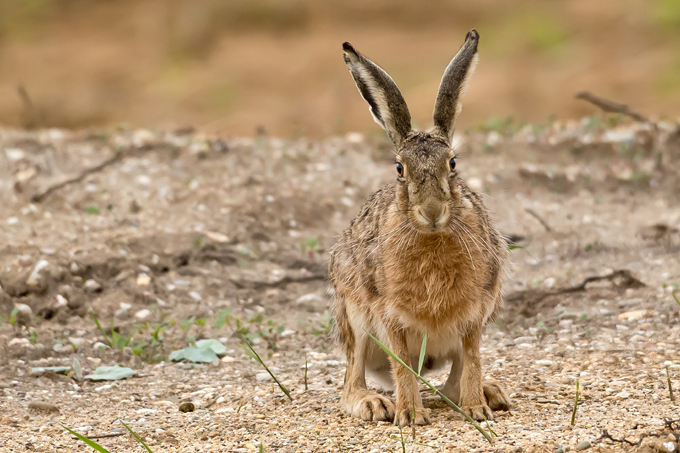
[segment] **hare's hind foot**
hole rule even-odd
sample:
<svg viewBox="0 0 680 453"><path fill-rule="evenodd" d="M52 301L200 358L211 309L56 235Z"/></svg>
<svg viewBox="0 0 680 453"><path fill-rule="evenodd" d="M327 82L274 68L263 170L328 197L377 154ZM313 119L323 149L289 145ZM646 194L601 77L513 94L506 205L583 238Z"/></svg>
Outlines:
<svg viewBox="0 0 680 453"><path fill-rule="evenodd" d="M343 394L341 402L343 407L347 413L354 417L368 421L393 421L395 414L395 408L393 403L386 397L364 389L358 389L346 395Z"/></svg>
<svg viewBox="0 0 680 453"><path fill-rule="evenodd" d="M491 410L496 411L508 411L511 409L512 405L510 400L506 393L499 383L495 380L488 379L483 382L483 390L487 403Z"/></svg>

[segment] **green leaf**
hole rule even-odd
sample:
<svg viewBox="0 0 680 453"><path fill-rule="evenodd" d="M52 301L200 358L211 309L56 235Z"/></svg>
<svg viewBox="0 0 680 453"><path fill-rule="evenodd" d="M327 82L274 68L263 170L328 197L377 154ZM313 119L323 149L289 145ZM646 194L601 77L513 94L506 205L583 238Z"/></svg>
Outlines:
<svg viewBox="0 0 680 453"><path fill-rule="evenodd" d="M102 366L97 368L93 374L88 375L83 378L88 379L93 381L114 380L118 380L127 378L133 376L137 374L134 370L126 367L112 366Z"/></svg>
<svg viewBox="0 0 680 453"><path fill-rule="evenodd" d="M146 450L150 453L154 453L153 452L141 438L126 424L120 419L119 418L120 423L136 438L138 442L142 444Z"/></svg>
<svg viewBox="0 0 680 453"><path fill-rule="evenodd" d="M61 425L61 426L79 439L95 450L101 453L109 453L109 451L105 449L101 446L95 442L80 434L74 431L63 425Z"/></svg>
<svg viewBox="0 0 680 453"><path fill-rule="evenodd" d="M196 342L196 346L200 349L207 350L211 350L217 355L226 353L227 349L222 343L217 340L213 339L207 339L205 340L200 340Z"/></svg>
<svg viewBox="0 0 680 453"><path fill-rule="evenodd" d="M80 381L83 377L82 373L82 369L81 365L79 361L75 356L73 359L73 371L74 369L76 379Z"/></svg>
<svg viewBox="0 0 680 453"><path fill-rule="evenodd" d="M418 368L418 374L422 374L422 368L424 361L426 351L427 341L427 333L425 333L423 337L420 353Z"/></svg>
<svg viewBox="0 0 680 453"><path fill-rule="evenodd" d="M218 357L212 349L200 349L200 348L191 346L180 350L174 351L169 355L169 360L174 361L189 360L187 361L198 363L202 362L206 363L218 360Z"/></svg>
<svg viewBox="0 0 680 453"><path fill-rule="evenodd" d="M511 245L507 248L510 252L511 250L520 249L524 249L524 247L523 246L515 245Z"/></svg>
<svg viewBox="0 0 680 453"><path fill-rule="evenodd" d="M673 290L672 293L672 295L677 304L680 305L680 301L676 295L677 290Z"/></svg>
<svg viewBox="0 0 680 453"><path fill-rule="evenodd" d="M57 374L66 374L66 372L71 370L72 368L69 366L55 366L53 367L35 367L31 369L32 374L38 374L42 372L51 371Z"/></svg>

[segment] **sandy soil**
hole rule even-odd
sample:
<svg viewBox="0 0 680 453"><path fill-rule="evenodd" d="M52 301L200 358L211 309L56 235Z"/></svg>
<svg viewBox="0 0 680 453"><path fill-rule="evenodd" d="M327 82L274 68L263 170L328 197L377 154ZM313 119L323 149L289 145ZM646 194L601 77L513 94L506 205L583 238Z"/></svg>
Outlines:
<svg viewBox="0 0 680 453"><path fill-rule="evenodd" d="M3 451L87 451L60 427L62 423L90 436L116 435L99 441L114 451L142 451L116 421L123 418L157 451L252 451L262 442L265 451L298 452L334 451L401 452L398 428L386 423L368 423L346 417L338 407L344 372L344 359L329 345L324 254L370 193L394 175L387 144L355 134L321 141L285 141L268 138L223 140L186 131L108 130L28 132L0 129L0 208L0 446ZM679 152L670 126L662 124L659 134L631 124L606 131L577 121L544 129L528 127L510 136L492 132L461 137L459 168L471 185L487 194L485 199L501 231L517 240L503 318L487 328L482 350L484 371L507 387L515 407L489 423L498 436L493 445L435 397L426 395L433 423L405 435L407 451L551 451L590 447L602 451L628 451L637 447L601 438L604 429L614 437L636 441L643 434L660 434L644 440L645 451L671 451L679 445L669 435L680 428L664 422L680 418L678 403L670 400L665 367L680 390L680 309L671 292L680 281ZM126 365L139 375L123 381L93 383L51 373L32 373L32 367L70 365L76 357L87 375L100 365ZM193 338L217 338L228 348L222 360L206 364L169 363L168 354ZM235 331L235 317L258 336L254 347L293 395L290 402L259 365L241 350ZM89 314L133 340L126 349L99 348L104 341ZM31 203L46 188L110 158L121 152L112 164ZM574 427L570 425L577 378L582 391ZM28 408L35 400L55 404L58 413ZM159 344L142 347L158 324L163 328ZM231 309L232 322L215 329L213 325ZM14 305L21 308L14 326L8 320ZM180 413L179 404L191 401L194 412ZM308 361L308 391L304 386L305 356ZM446 375L434 374L431 380L441 384ZM587 277L606 276L578 287Z"/></svg>

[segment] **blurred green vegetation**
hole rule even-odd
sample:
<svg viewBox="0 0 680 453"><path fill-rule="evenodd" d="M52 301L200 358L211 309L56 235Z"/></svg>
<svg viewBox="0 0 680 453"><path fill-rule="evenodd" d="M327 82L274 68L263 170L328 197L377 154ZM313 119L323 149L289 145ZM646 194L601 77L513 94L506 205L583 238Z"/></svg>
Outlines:
<svg viewBox="0 0 680 453"><path fill-rule="evenodd" d="M584 88L649 112L677 116L680 99L680 0L574 0L559 2L540 0L478 0L470 3L453 0L346 0L341 3L329 0L0 0L0 94L6 101L0 108L0 123L26 125L26 101L17 96L17 85L23 85L45 126L79 127L127 121L137 125L170 121L208 124L223 121L230 133L251 136L260 125L274 135L342 133L359 129L373 134L375 130L342 65L338 43L350 39L388 69L399 85L412 108L413 122L425 127L431 123L432 99L420 100L423 95L432 96L442 70L469 28L480 29L482 64L471 88L472 101L461 118L461 127L480 127L502 131L518 128L525 121L544 121L553 111L561 117L592 114L593 108L573 100L573 93Z"/></svg>

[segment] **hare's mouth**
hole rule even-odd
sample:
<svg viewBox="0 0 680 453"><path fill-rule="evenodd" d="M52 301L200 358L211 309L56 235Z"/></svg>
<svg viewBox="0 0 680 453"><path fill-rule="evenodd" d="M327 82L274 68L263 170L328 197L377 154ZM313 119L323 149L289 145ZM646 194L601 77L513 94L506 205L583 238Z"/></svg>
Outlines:
<svg viewBox="0 0 680 453"><path fill-rule="evenodd" d="M418 206L413 212L416 226L421 232L433 234L436 233L440 233L448 229L449 218L449 210L445 208L438 212L432 212L432 210L424 210Z"/></svg>

